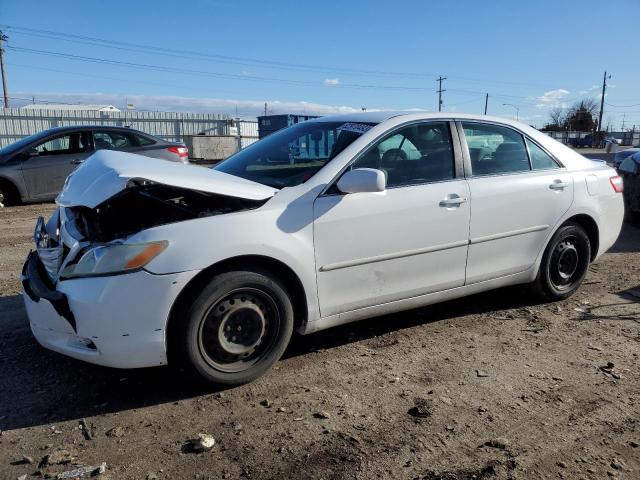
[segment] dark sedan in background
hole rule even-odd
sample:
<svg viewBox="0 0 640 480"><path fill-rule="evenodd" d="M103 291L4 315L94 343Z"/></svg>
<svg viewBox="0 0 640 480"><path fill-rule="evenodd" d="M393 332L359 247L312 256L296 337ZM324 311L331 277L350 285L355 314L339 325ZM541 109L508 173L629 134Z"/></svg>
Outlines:
<svg viewBox="0 0 640 480"><path fill-rule="evenodd" d="M630 156L640 152L640 144L627 149L618 151L614 157L613 163L616 168L620 166L623 160Z"/></svg>
<svg viewBox="0 0 640 480"><path fill-rule="evenodd" d="M13 204L23 202L48 201L54 199L62 187L67 176L95 151L103 149L124 151L171 161L188 163L188 150L184 144L169 142L142 132L124 127L78 126L54 128L32 135L0 149L0 205L6 203Z"/></svg>
<svg viewBox="0 0 640 480"><path fill-rule="evenodd" d="M636 151L632 154L623 159L618 167L618 171L624 182L624 189L625 211L627 219L634 221L640 221L640 151Z"/></svg>

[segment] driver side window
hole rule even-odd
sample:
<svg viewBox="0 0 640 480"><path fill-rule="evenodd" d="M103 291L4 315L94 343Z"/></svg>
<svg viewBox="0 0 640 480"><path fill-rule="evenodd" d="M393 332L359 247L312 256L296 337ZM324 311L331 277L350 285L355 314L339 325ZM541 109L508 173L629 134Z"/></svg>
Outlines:
<svg viewBox="0 0 640 480"><path fill-rule="evenodd" d="M365 154L355 161L351 168L372 168L381 170L385 175L388 188L398 187L450 180L455 177L454 158L451 136L448 122L426 122L405 127L388 135L368 150Z"/></svg>

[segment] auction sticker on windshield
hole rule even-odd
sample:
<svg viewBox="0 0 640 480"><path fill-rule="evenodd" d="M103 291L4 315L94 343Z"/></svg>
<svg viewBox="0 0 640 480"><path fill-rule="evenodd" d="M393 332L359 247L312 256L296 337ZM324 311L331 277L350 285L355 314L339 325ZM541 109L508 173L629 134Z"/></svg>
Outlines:
<svg viewBox="0 0 640 480"><path fill-rule="evenodd" d="M372 125L365 124L359 123L346 123L336 129L339 130L346 131L363 134L367 132L368 130L372 128Z"/></svg>

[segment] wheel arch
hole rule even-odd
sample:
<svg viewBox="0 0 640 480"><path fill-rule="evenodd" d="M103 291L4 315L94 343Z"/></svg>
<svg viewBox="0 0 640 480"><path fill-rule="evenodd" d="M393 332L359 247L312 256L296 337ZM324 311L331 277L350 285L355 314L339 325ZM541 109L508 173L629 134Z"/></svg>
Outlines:
<svg viewBox="0 0 640 480"><path fill-rule="evenodd" d="M17 203L21 203L23 199L20 190L13 180L3 176L0 176L0 187L5 187L10 196L9 198L4 200L10 205Z"/></svg>
<svg viewBox="0 0 640 480"><path fill-rule="evenodd" d="M589 239L591 247L591 255L590 262L594 261L597 256L599 249L599 227L593 217L587 214L577 214L565 220L558 228L568 223L575 223L581 226L585 231Z"/></svg>
<svg viewBox="0 0 640 480"><path fill-rule="evenodd" d="M168 317L166 332L166 346L168 355L171 355L171 340L176 337L174 330L178 323L177 318L185 312L186 307L190 304L204 287L214 276L223 272L245 268L252 269L260 269L272 272L281 281L289 292L294 309L294 329L301 329L306 325L308 318L308 309L307 300L303 284L299 277L294 270L283 262L271 257L260 255L241 255L220 261L204 269L188 282L179 294L173 304Z"/></svg>
<svg viewBox="0 0 640 480"><path fill-rule="evenodd" d="M581 226L585 231L590 241L591 249L590 262L593 262L597 256L600 242L599 239L599 227L593 216L587 213L576 213L560 221L550 234L539 253L534 267L532 279L535 279L540 269L543 256L555 234L559 229L568 223L575 223Z"/></svg>

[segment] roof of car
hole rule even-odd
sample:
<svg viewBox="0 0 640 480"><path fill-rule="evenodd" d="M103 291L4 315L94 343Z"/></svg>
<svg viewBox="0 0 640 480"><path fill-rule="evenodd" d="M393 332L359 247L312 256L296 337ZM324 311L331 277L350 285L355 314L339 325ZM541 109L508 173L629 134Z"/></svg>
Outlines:
<svg viewBox="0 0 640 480"><path fill-rule="evenodd" d="M309 121L337 121L375 123L381 123L392 118L402 116L411 117L411 119L449 119L472 120L495 122L522 127L523 124L512 119L503 117L499 117L477 114L470 114L447 112L433 112L417 110L405 110L403 111L375 111L357 112L320 117Z"/></svg>
<svg viewBox="0 0 640 480"><path fill-rule="evenodd" d="M494 123L512 127L534 139L544 147L557 158L561 158L564 166L573 169L586 168L592 166L593 162L544 133L524 123L509 118L477 114L470 114L447 112L407 111L399 111L356 112L347 114L335 115L309 120L311 122L333 121L338 122L368 122L380 124L390 121L397 125L406 122L426 120L461 120Z"/></svg>
<svg viewBox="0 0 640 480"><path fill-rule="evenodd" d="M56 127L46 130L46 132L53 133L58 133L74 131L93 130L116 130L132 132L140 133L144 133L132 128L119 126L97 125L74 125L70 126L66 126Z"/></svg>

